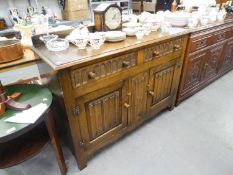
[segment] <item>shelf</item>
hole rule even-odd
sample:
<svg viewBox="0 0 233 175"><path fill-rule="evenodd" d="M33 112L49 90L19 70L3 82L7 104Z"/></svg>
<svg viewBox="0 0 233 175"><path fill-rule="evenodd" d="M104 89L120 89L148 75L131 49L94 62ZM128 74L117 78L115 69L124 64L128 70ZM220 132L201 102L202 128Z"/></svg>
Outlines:
<svg viewBox="0 0 233 175"><path fill-rule="evenodd" d="M45 126L43 125L35 128L26 134L6 143L1 144L0 147L0 168L6 168L14 166L27 160L38 154L44 147L48 142L49 141L49 137Z"/></svg>
<svg viewBox="0 0 233 175"><path fill-rule="evenodd" d="M107 1L93 2L89 2L94 5L96 4L100 4L105 2L110 3L124 2L130 2L127 0L117 0L113 1Z"/></svg>

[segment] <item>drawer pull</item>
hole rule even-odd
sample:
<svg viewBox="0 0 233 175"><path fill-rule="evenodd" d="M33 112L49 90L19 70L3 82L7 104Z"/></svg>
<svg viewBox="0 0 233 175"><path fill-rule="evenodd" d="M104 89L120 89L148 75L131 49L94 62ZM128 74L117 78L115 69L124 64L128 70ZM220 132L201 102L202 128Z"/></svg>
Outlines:
<svg viewBox="0 0 233 175"><path fill-rule="evenodd" d="M130 66L130 62L128 61L123 61L122 64L123 67L129 67Z"/></svg>
<svg viewBox="0 0 233 175"><path fill-rule="evenodd" d="M205 70L207 68L209 64L207 63L205 63L204 68Z"/></svg>
<svg viewBox="0 0 233 175"><path fill-rule="evenodd" d="M155 96L154 92L149 90L148 92L153 98Z"/></svg>
<svg viewBox="0 0 233 175"><path fill-rule="evenodd" d="M180 45L174 45L173 49L176 51L176 50L180 49Z"/></svg>
<svg viewBox="0 0 233 175"><path fill-rule="evenodd" d="M124 107L127 108L131 107L130 106L128 103L124 103Z"/></svg>
<svg viewBox="0 0 233 175"><path fill-rule="evenodd" d="M153 57L154 56L156 57L160 55L160 52L158 51L154 51L153 53Z"/></svg>
<svg viewBox="0 0 233 175"><path fill-rule="evenodd" d="M89 71L88 76L90 79L95 79L96 78L96 74L94 72L90 72Z"/></svg>

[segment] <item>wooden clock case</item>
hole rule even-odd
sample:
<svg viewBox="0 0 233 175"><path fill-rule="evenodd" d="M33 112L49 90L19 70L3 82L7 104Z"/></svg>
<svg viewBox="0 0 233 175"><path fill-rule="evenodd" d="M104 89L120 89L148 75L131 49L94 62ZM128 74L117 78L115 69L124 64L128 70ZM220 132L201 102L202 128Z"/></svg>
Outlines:
<svg viewBox="0 0 233 175"><path fill-rule="evenodd" d="M95 30L98 31L111 31L111 29L109 29L105 23L105 14L108 10L109 8L114 7L119 9L121 13L122 16L122 11L121 7L120 7L116 4L108 4L110 5L106 6L106 8L101 10L102 11L95 9L94 12ZM113 30L121 30L122 28L122 20L121 18L121 22L119 26L120 27L118 27L115 29Z"/></svg>

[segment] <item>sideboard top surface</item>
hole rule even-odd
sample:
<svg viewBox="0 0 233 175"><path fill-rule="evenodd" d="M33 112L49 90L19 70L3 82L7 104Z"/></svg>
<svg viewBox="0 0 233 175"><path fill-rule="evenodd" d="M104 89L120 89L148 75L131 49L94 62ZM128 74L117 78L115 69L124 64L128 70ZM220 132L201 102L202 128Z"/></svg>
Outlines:
<svg viewBox="0 0 233 175"><path fill-rule="evenodd" d="M227 25L231 25L233 21L233 17L229 17L223 22L219 22L200 27L193 29L178 28L172 27L168 33L153 32L149 35L144 37L142 41L138 41L135 37L127 37L127 39L123 41L114 43L105 42L99 50L94 50L89 46L84 50L79 50L77 47L70 43L70 45L68 49L64 51L59 52L55 52L49 51L41 41L37 40L32 48L45 62L51 66L54 71L58 71L74 66L81 66L87 63L94 62L101 58L105 57L109 57L126 52L130 50L146 47L147 45L154 44L167 40L178 37L190 34L195 35L213 29L219 29Z"/></svg>
<svg viewBox="0 0 233 175"><path fill-rule="evenodd" d="M127 51L144 47L148 45L167 40L184 35L188 34L190 32L186 29L178 28L172 28L169 33L165 34L164 34L157 32L153 32L149 35L144 37L142 41L138 41L135 37L127 37L127 39L123 41L114 43L106 42L103 44L99 50L94 50L89 46L84 50L80 50L75 46L72 43L67 50L59 52L53 52L48 50L43 43L39 43L40 41L34 45L33 50L48 64L56 71L78 65L83 65L83 64L88 62L95 61L100 58L107 57L113 55L119 54Z"/></svg>

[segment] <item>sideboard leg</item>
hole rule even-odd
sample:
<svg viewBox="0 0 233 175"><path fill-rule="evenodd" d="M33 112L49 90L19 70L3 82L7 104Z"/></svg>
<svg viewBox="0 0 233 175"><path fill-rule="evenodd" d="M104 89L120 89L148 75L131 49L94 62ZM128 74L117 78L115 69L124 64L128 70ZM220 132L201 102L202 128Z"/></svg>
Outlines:
<svg viewBox="0 0 233 175"><path fill-rule="evenodd" d="M77 160L77 163L80 170L82 170L87 167L87 161L84 160L81 161L80 158ZM80 157L80 156L79 156Z"/></svg>
<svg viewBox="0 0 233 175"><path fill-rule="evenodd" d="M56 132L55 125L52 113L52 112L49 108L49 110L46 115L45 120L45 121L50 138L51 142L52 145L55 153L58 164L60 169L61 175L65 175L67 171L67 169L64 158L61 146L59 142L59 140Z"/></svg>
<svg viewBox="0 0 233 175"><path fill-rule="evenodd" d="M169 111L172 111L174 108L174 104L169 107Z"/></svg>

